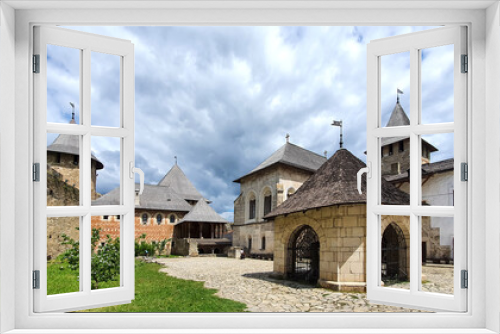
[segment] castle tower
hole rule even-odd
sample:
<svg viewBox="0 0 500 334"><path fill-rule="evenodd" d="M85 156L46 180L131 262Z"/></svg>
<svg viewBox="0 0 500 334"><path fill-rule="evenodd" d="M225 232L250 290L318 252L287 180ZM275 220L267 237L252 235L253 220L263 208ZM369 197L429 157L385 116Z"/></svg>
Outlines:
<svg viewBox="0 0 500 334"><path fill-rule="evenodd" d="M80 162L79 155L79 136L75 135L60 134L54 141L52 144L47 147L47 169L49 174L54 170L60 179L60 180L75 188L79 189L79 166ZM91 192L92 200L97 199L96 186L96 182L97 170L103 169L104 166L92 153L91 158ZM69 124L76 124L74 114Z"/></svg>
<svg viewBox="0 0 500 334"><path fill-rule="evenodd" d="M381 143L382 171L382 175L396 175L401 174L410 169L410 137L388 137L382 139ZM392 112L386 127L403 126L410 126L410 121L398 100ZM430 154L433 152L438 151L438 149L426 141L422 139L422 164L428 164L430 161Z"/></svg>

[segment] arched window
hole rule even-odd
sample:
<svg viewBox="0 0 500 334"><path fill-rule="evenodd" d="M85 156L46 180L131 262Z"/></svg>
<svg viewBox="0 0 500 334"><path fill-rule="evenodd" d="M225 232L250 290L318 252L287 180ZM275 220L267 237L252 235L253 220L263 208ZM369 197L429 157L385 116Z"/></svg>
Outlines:
<svg viewBox="0 0 500 334"><path fill-rule="evenodd" d="M148 220L148 215L147 213L143 213L141 217L141 221L143 225L146 225Z"/></svg>
<svg viewBox="0 0 500 334"><path fill-rule="evenodd" d="M254 192L249 195L248 210L248 219L255 219L256 215L256 200Z"/></svg>
<svg viewBox="0 0 500 334"><path fill-rule="evenodd" d="M268 187L264 192L264 197L263 206L264 204L263 210L263 214L264 216L270 212L272 208L272 194L270 189Z"/></svg>
<svg viewBox="0 0 500 334"><path fill-rule="evenodd" d="M162 214L157 214L156 219L158 225L161 225L162 223L163 218Z"/></svg>
<svg viewBox="0 0 500 334"><path fill-rule="evenodd" d="M290 198L295 192L295 189L292 187L288 189L286 195L286 199Z"/></svg>
<svg viewBox="0 0 500 334"><path fill-rule="evenodd" d="M175 215L173 214L171 214L169 218L169 220L171 224L175 223L176 219Z"/></svg>

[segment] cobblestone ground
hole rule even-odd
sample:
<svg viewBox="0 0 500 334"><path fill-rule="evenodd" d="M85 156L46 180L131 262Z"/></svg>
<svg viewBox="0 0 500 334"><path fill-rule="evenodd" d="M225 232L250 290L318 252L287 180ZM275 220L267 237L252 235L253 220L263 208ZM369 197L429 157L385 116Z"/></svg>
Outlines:
<svg viewBox="0 0 500 334"><path fill-rule="evenodd" d="M366 300L366 293L340 293L325 289L312 287L295 282L272 279L269 275L273 268L273 261L255 260L251 259L239 260L229 258L203 257L195 258L178 258L156 259L155 261L166 266L159 271L178 278L205 282L205 287L217 289L216 295L247 304L247 311L254 312L417 312L419 311L397 307L385 306L371 303Z"/></svg>

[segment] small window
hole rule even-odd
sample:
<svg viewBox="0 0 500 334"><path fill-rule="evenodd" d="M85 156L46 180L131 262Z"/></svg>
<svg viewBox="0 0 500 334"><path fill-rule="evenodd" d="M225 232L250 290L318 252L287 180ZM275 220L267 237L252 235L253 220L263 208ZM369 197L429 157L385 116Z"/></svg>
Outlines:
<svg viewBox="0 0 500 334"><path fill-rule="evenodd" d="M266 248L266 238L264 235L261 240L261 250L265 250Z"/></svg>
<svg viewBox="0 0 500 334"><path fill-rule="evenodd" d="M115 218L115 220L119 221L121 218L121 216L120 215L116 215Z"/></svg>
<svg viewBox="0 0 500 334"><path fill-rule="evenodd" d="M74 165L78 165L79 163L79 157L78 155L74 155L73 158L73 163Z"/></svg>
<svg viewBox="0 0 500 334"><path fill-rule="evenodd" d="M256 200L254 199L253 199L249 201L249 219L255 219L256 204Z"/></svg>
<svg viewBox="0 0 500 334"><path fill-rule="evenodd" d="M142 224L145 225L147 224L148 219L148 215L145 213L143 213L142 216Z"/></svg>
<svg viewBox="0 0 500 334"><path fill-rule="evenodd" d="M388 155L391 156L393 155L393 145L392 144L388 146L389 150Z"/></svg>
<svg viewBox="0 0 500 334"><path fill-rule="evenodd" d="M162 224L163 216L161 214L157 214L156 219L158 225L161 225Z"/></svg>
<svg viewBox="0 0 500 334"><path fill-rule="evenodd" d="M103 215L102 218L104 220L109 220L109 216L107 215Z"/></svg>
<svg viewBox="0 0 500 334"><path fill-rule="evenodd" d="M171 214L169 220L171 224L175 223L176 219L175 215L172 214L172 216Z"/></svg>
<svg viewBox="0 0 500 334"><path fill-rule="evenodd" d="M399 144L399 152L404 152L404 141L400 141Z"/></svg>
<svg viewBox="0 0 500 334"><path fill-rule="evenodd" d="M61 154L59 153L57 153L56 158L56 163L60 164L61 162Z"/></svg>
<svg viewBox="0 0 500 334"><path fill-rule="evenodd" d="M391 174L394 175L400 174L400 163L395 163L391 164Z"/></svg>
<svg viewBox="0 0 500 334"><path fill-rule="evenodd" d="M264 215L268 214L271 210L272 204L272 195L267 195L269 196L265 196L264 201Z"/></svg>

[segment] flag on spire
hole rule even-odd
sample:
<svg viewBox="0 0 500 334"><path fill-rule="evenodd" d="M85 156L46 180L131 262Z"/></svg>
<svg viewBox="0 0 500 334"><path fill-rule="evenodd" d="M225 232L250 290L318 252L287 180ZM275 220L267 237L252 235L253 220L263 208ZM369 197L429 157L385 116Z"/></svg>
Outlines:
<svg viewBox="0 0 500 334"><path fill-rule="evenodd" d="M398 87L397 89L397 94L404 94L403 91L401 91Z"/></svg>

